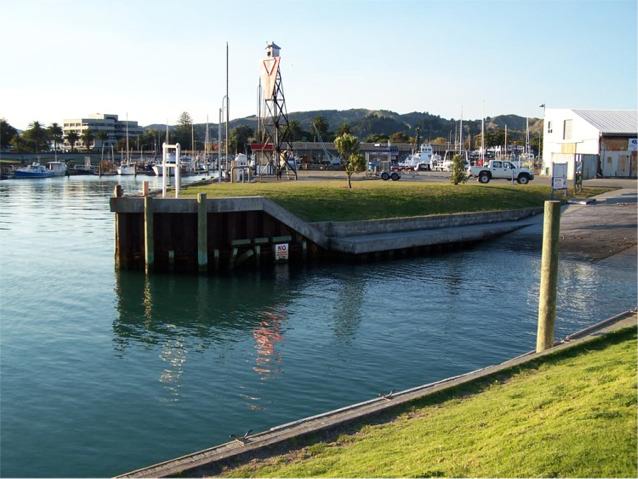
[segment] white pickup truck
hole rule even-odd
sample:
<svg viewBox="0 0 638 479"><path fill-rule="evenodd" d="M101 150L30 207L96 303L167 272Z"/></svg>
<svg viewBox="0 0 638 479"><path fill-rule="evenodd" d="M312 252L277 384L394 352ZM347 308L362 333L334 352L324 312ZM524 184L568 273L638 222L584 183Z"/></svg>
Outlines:
<svg viewBox="0 0 638 479"><path fill-rule="evenodd" d="M487 165L481 166L473 166L467 169L469 176L478 178L479 182L483 183L487 183L492 179L500 179L515 180L520 184L525 184L534 179L534 175L528 168L518 167L513 163L509 161L491 160Z"/></svg>

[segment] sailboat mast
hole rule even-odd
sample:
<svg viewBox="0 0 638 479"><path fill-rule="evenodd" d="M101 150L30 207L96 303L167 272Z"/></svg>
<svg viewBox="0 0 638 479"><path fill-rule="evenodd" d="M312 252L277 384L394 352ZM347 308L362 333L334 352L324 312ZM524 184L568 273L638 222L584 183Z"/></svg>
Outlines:
<svg viewBox="0 0 638 479"><path fill-rule="evenodd" d="M528 157L529 153L529 142L530 144L529 137L529 119L530 118L526 117L526 137L525 152Z"/></svg>
<svg viewBox="0 0 638 479"><path fill-rule="evenodd" d="M459 136L459 153L462 152L463 148L463 107L461 107L460 129Z"/></svg>
<svg viewBox="0 0 638 479"><path fill-rule="evenodd" d="M207 113L206 120L205 140L204 145L204 152L205 158L208 153L209 145L209 118Z"/></svg>
<svg viewBox="0 0 638 479"><path fill-rule="evenodd" d="M127 156L126 154L127 164L128 164L130 159L129 144L129 138L128 119L128 113L126 113L126 144Z"/></svg>
<svg viewBox="0 0 638 479"><path fill-rule="evenodd" d="M485 102L483 102L482 116L481 125L481 159L482 163L484 163L485 157L485 147L484 128L484 121L485 117L484 112L485 106Z"/></svg>
<svg viewBox="0 0 638 479"><path fill-rule="evenodd" d="M505 156L507 156L507 126L505 123L505 139L504 137L505 146L504 144L505 150Z"/></svg>

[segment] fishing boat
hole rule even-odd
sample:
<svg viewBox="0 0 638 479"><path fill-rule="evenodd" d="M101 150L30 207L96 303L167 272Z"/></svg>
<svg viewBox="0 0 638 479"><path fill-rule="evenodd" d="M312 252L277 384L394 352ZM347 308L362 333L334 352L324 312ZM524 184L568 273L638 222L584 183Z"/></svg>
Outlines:
<svg viewBox="0 0 638 479"><path fill-rule="evenodd" d="M36 162L32 163L32 164L25 167L15 169L14 178L20 179L35 178L49 178L55 176L55 173L51 170L50 170Z"/></svg>
<svg viewBox="0 0 638 479"><path fill-rule="evenodd" d="M423 169L431 171L432 167L433 147L428 144L422 144L419 149L419 151L412 154L399 164L400 167L404 169L412 169L416 171Z"/></svg>

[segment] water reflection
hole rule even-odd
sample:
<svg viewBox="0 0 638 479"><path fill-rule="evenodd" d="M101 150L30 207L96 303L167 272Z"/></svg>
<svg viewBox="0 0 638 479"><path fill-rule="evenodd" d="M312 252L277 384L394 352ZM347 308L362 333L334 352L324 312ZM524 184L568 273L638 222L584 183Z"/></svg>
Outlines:
<svg viewBox="0 0 638 479"><path fill-rule="evenodd" d="M349 344L353 339L362 319L362 311L366 288L366 282L363 276L357 276L354 275L343 278L339 278L338 297L335 307L334 320L334 330L337 340L345 344Z"/></svg>
<svg viewBox="0 0 638 479"><path fill-rule="evenodd" d="M286 319L286 305L292 298L287 269L277 271L224 277L202 276L146 275L140 272L128 271L115 272L115 290L117 315L113 324L113 346L119 358L123 358L132 345L141 343L150 346L159 346L159 356L165 365L158 378L175 401L179 398L180 385L189 351L201 353L216 348L222 355L224 349L249 339L254 343L255 358L252 370L264 380L277 373L282 369L282 357L276 347L284 338L282 324ZM262 275L273 275L262 282Z"/></svg>
<svg viewBox="0 0 638 479"><path fill-rule="evenodd" d="M255 347L257 351L256 363L253 369L262 379L266 379L271 375L281 371L282 357L276 349L277 343L281 342L283 338L281 323L285 320L285 311L264 311L263 317L258 326L254 329L252 334L255 341Z"/></svg>

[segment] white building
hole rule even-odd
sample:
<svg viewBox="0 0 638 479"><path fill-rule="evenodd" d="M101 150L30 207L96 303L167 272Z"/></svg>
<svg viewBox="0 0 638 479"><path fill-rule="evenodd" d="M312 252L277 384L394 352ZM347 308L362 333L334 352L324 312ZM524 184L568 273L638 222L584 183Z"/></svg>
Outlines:
<svg viewBox="0 0 638 479"><path fill-rule="evenodd" d="M590 110L547 108L545 112L543 143L543 163L542 174L551 175L553 163L568 163L568 179L573 179L577 163L582 165L583 179L593 178L597 176L608 177L636 177L638 168L636 148L638 133L638 119L636 110Z"/></svg>
<svg viewBox="0 0 638 479"><path fill-rule="evenodd" d="M129 138L133 139L137 136L143 134L143 128L138 125L137 121L122 121L118 119L118 115L97 113L86 118L76 119L65 119L63 126L65 147L71 147L67 139L68 134L72 131L76 132L80 137L89 127L95 136L92 146L97 147L115 145L118 140L126 137L127 123ZM84 147L82 140L78 140L74 146L79 147ZM103 143L99 137L102 132L106 134L106 138Z"/></svg>

